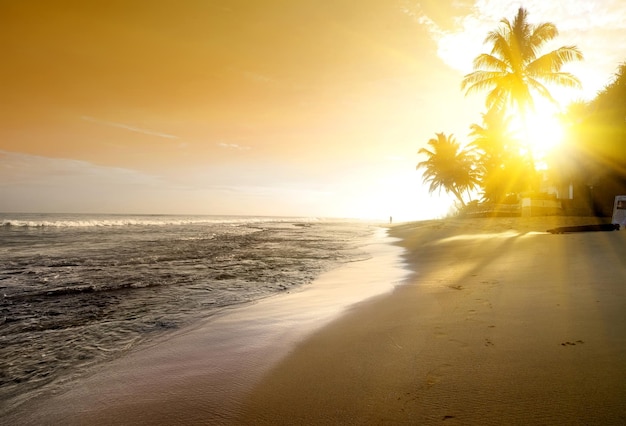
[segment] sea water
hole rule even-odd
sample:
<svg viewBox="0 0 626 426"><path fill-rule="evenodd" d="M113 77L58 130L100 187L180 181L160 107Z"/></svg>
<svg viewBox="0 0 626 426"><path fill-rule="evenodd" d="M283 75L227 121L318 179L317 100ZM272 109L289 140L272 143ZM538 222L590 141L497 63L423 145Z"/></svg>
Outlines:
<svg viewBox="0 0 626 426"><path fill-rule="evenodd" d="M80 374L94 364L115 358L141 343L230 307L240 305L282 292L293 291L311 282L320 274L344 263L367 259L370 255L363 249L377 228L369 224L352 221L300 218L172 216L0 214L0 407L55 381L61 381Z"/></svg>

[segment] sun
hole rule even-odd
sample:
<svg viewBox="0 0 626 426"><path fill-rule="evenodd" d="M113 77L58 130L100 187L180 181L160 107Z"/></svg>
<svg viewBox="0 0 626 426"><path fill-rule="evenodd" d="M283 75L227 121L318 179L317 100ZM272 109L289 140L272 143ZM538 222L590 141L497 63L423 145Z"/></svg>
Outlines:
<svg viewBox="0 0 626 426"><path fill-rule="evenodd" d="M539 163L549 154L559 147L563 140L565 132L562 124L558 117L558 107L548 102L536 102L534 110L528 113L524 120L520 117L516 117L514 125L519 135L523 147L530 149L534 159Z"/></svg>
<svg viewBox="0 0 626 426"><path fill-rule="evenodd" d="M528 117L527 121L528 129L528 134L527 143L535 156L540 157L544 156L560 145L563 139L564 133L562 125L556 116L552 114L544 114L537 112Z"/></svg>

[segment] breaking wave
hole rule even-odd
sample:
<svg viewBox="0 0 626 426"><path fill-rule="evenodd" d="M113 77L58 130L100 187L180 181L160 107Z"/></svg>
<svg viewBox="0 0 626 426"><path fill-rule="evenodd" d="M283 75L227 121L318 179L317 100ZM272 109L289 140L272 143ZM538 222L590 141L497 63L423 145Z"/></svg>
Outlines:
<svg viewBox="0 0 626 426"><path fill-rule="evenodd" d="M75 216L71 215L28 215L20 214L18 218L5 214L0 216L0 226L5 227L40 228L48 227L57 228L117 227L140 226L169 226L203 224L216 224L231 225L265 223L278 223L295 222L308 223L319 222L320 218L312 217L243 217L195 216L176 216L158 215L134 216L96 215L92 216L86 215Z"/></svg>
<svg viewBox="0 0 626 426"><path fill-rule="evenodd" d="M6 368L0 369L0 412L48 386L86 370L90 365L108 360L159 334L212 315L225 308L294 289L311 282L321 273L341 264L365 259L370 256L360 246L372 233L372 229L359 223L301 218L174 216L9 215L3 214L0 230L0 321L0 356Z"/></svg>

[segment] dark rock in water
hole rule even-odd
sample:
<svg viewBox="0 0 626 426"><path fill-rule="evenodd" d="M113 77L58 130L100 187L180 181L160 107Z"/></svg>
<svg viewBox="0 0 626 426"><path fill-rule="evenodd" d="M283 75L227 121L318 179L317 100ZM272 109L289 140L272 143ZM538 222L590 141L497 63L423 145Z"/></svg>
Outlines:
<svg viewBox="0 0 626 426"><path fill-rule="evenodd" d="M546 231L553 234L558 234L580 232L588 232L609 231L620 230L620 224L598 224L596 225L587 225L564 227L559 227L552 229Z"/></svg>

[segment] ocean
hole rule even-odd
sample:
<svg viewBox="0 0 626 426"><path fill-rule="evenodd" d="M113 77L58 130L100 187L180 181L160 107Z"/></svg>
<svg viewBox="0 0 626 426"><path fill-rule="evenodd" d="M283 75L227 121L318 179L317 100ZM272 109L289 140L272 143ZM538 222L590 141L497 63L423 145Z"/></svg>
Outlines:
<svg viewBox="0 0 626 426"><path fill-rule="evenodd" d="M356 221L307 218L121 215L0 214L0 404L6 409L46 388L78 377L94 365L120 356L141 344L224 310L284 292L296 291L311 282L322 273L347 263L365 260L371 256L366 248L380 229L372 224Z"/></svg>

